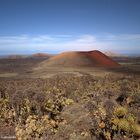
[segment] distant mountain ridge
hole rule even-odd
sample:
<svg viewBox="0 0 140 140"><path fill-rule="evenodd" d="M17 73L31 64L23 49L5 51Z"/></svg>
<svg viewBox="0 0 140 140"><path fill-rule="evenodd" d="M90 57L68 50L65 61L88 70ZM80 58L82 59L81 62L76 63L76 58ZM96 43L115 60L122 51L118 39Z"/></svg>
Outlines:
<svg viewBox="0 0 140 140"><path fill-rule="evenodd" d="M5 58L12 59L22 59L28 57L25 55L9 55Z"/></svg>
<svg viewBox="0 0 140 140"><path fill-rule="evenodd" d="M44 58L48 58L52 56L51 54L43 53L36 53L34 54L33 54L29 57L33 57Z"/></svg>
<svg viewBox="0 0 140 140"><path fill-rule="evenodd" d="M125 57L125 56L115 52L109 51L105 51L104 54L110 57Z"/></svg>

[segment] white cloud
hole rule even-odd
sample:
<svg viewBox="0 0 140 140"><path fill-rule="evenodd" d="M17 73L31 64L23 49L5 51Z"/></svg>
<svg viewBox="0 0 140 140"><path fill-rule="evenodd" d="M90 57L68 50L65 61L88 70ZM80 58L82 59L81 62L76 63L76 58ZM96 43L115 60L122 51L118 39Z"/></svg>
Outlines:
<svg viewBox="0 0 140 140"><path fill-rule="evenodd" d="M129 41L139 41L140 44L140 34L119 34L121 35L106 34L102 36L97 36L85 34L85 35L76 36L66 35L45 35L31 36L27 35L13 36L0 36L0 53L7 53L5 52L12 53L23 53L41 52L52 52L72 51L77 50L82 51L93 50L97 49L103 51L110 50L132 50L133 44L129 45ZM125 45L120 43L118 43L122 41L126 41L126 43ZM140 50L138 47L138 45L140 45L135 43L136 47L135 49Z"/></svg>
<svg viewBox="0 0 140 140"><path fill-rule="evenodd" d="M104 35L103 39L106 40L111 41L124 40L140 40L140 34L122 34L116 35L108 33Z"/></svg>
<svg viewBox="0 0 140 140"><path fill-rule="evenodd" d="M92 43L96 41L96 37L92 35L82 35L84 36L80 36L76 41L76 42L83 43Z"/></svg>

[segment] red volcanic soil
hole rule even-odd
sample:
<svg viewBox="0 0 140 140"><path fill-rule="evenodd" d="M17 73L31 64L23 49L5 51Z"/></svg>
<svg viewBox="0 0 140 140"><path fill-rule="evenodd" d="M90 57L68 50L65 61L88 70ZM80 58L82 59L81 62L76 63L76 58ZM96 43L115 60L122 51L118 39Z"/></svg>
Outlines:
<svg viewBox="0 0 140 140"><path fill-rule="evenodd" d="M82 66L91 67L118 67L119 65L119 64L101 52L96 50L94 51L82 52L78 51L72 52L68 52L62 53L50 58L50 59L43 61L40 65L41 67L48 66L62 66L71 67L69 66L76 67Z"/></svg>
<svg viewBox="0 0 140 140"><path fill-rule="evenodd" d="M35 55L34 53L31 57L46 58L48 58L52 55L45 53L37 53Z"/></svg>

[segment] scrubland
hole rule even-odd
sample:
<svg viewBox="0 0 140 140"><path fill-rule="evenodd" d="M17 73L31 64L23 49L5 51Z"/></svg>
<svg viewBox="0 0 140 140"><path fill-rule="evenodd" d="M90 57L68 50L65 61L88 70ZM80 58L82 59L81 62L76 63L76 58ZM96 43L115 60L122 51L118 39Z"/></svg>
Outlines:
<svg viewBox="0 0 140 140"><path fill-rule="evenodd" d="M23 79L1 79L0 82L0 137L11 135L15 135L18 140L88 140L119 140L126 139L124 140L140 139L140 82L139 76L129 75L123 75L109 74L105 76L101 77L94 76L94 74L84 73L80 75L69 73L59 73L49 78Z"/></svg>

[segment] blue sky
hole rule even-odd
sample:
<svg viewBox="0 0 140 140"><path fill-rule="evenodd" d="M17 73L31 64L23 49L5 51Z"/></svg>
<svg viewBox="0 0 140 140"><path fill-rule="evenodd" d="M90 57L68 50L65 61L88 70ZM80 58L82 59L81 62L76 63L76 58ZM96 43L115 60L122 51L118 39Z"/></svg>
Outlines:
<svg viewBox="0 0 140 140"><path fill-rule="evenodd" d="M0 54L27 54L39 52L57 53L65 51L83 50L84 51L97 49L103 51L111 51L120 53L125 54L140 54L140 0L0 0Z"/></svg>

